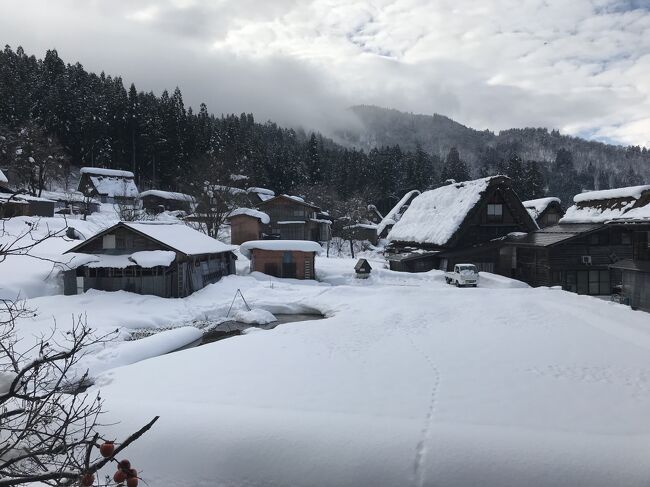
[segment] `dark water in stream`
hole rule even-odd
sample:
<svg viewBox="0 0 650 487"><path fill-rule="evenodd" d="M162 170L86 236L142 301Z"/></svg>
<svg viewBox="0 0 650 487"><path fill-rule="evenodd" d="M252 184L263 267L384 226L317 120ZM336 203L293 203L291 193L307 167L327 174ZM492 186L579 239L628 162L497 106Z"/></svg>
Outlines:
<svg viewBox="0 0 650 487"><path fill-rule="evenodd" d="M276 314L277 321L264 325L247 324L235 321L226 321L212 327L208 325L204 331L203 336L200 340L195 341L169 353L196 347L235 336L241 335L243 331L249 328L257 328L265 330L272 329L280 325L288 323L317 320L324 319L324 316L319 314Z"/></svg>

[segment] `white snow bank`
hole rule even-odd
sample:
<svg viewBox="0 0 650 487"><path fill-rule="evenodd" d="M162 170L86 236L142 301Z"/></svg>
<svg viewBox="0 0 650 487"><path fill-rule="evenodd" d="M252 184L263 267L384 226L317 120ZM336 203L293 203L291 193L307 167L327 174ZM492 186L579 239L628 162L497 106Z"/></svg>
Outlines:
<svg viewBox="0 0 650 487"><path fill-rule="evenodd" d="M538 288L461 290L428 280L426 274L402 286L344 286L322 289L303 300L333 312L325 320L291 324L152 359L112 371L101 391L106 401L107 422L120 420L110 433L120 438L158 413L162 420L129 450L150 485L194 486L219 484L235 486L285 485L338 486L390 485L576 487L642 486L650 476L650 461L648 457L650 393L647 377L650 366L650 337L646 315L623 306L565 292ZM311 288L292 287L290 292L303 294ZM162 444L174 444L174 449L154 448ZM138 406L134 407L133 391L138 391ZM264 287L268 295L280 291Z"/></svg>
<svg viewBox="0 0 650 487"><path fill-rule="evenodd" d="M320 255L322 248L319 243L311 241L297 240L258 240L256 241L249 241L240 245L240 251L245 257L250 258L251 250L256 249L278 251L290 251L313 252Z"/></svg>
<svg viewBox="0 0 650 487"><path fill-rule="evenodd" d="M176 253L172 251L154 250L152 251L141 251L131 254L130 258L139 266L145 268L149 268L159 266L168 266L173 262L176 257Z"/></svg>
<svg viewBox="0 0 650 487"><path fill-rule="evenodd" d="M104 343L102 349L86 356L80 361L76 368L82 375L87 369L91 378L105 371L131 364L177 350L201 339L203 334L198 328L187 326L165 331L137 340Z"/></svg>
<svg viewBox="0 0 650 487"><path fill-rule="evenodd" d="M262 325L271 323L277 321L277 318L270 312L266 310L257 308L256 310L255 308L250 310L235 310L232 315L233 319L236 321L249 324L255 324Z"/></svg>
<svg viewBox="0 0 650 487"><path fill-rule="evenodd" d="M639 199L644 191L650 191L650 185L642 185L640 186L635 186L588 192L581 193L574 196L574 202L579 203L588 201L612 199L625 198Z"/></svg>
<svg viewBox="0 0 650 487"><path fill-rule="evenodd" d="M163 199L184 201L193 202L194 198L190 195L182 193L165 191L159 190L147 190L140 193L138 197L143 198L149 196L153 196L158 197Z"/></svg>
<svg viewBox="0 0 650 487"><path fill-rule="evenodd" d="M426 191L415 198L400 220L396 222L388 235L388 240L445 245L458 229L468 214L480 200L482 194L487 188L492 177L480 179L447 185L430 191Z"/></svg>
<svg viewBox="0 0 650 487"><path fill-rule="evenodd" d="M270 218L267 214L258 210L253 209L249 208L238 208L229 213L229 217L232 217L240 215L245 215L253 217L258 219L264 224L269 224Z"/></svg>
<svg viewBox="0 0 650 487"><path fill-rule="evenodd" d="M506 288L510 289L525 288L531 287L526 283L518 280L487 272L481 271L479 274L479 287L496 288Z"/></svg>
<svg viewBox="0 0 650 487"><path fill-rule="evenodd" d="M8 183L8 180L4 173L3 173L1 169L0 170L0 183Z"/></svg>

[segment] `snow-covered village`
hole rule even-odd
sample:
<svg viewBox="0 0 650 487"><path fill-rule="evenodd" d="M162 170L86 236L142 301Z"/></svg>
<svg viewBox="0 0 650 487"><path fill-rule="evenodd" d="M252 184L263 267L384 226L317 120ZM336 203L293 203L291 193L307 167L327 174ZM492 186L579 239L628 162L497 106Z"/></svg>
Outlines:
<svg viewBox="0 0 650 487"><path fill-rule="evenodd" d="M118 3L30 0L25 5L5 8L0 24L0 142L0 487L27 486L417 486L642 487L650 483L650 135L649 8L642 2L576 0L571 8L551 2L489 0L478 12L470 1L404 1L210 2L198 0Z"/></svg>

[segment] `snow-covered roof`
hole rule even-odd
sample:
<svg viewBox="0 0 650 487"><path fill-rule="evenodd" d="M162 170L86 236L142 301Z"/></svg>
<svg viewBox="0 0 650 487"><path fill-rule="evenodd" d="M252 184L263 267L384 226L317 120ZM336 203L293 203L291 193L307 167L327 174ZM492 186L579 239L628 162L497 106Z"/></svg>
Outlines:
<svg viewBox="0 0 650 487"><path fill-rule="evenodd" d="M559 204L561 203L560 199L555 197L547 197L525 201L521 202L533 219L537 219L548 207L551 203L556 202Z"/></svg>
<svg viewBox="0 0 650 487"><path fill-rule="evenodd" d="M382 221L378 224L377 229L377 234L380 235L384 230L387 226L394 225L400 218L403 212L402 208L412 199L420 194L420 190L411 190L405 194L399 202L383 217Z"/></svg>
<svg viewBox="0 0 650 487"><path fill-rule="evenodd" d="M16 194L2 193L4 194L0 194L0 200L6 201L11 200L14 202L23 202L25 203L29 201L34 201L43 202L54 203L54 201L50 199L42 197L38 197L27 194L20 193Z"/></svg>
<svg viewBox="0 0 650 487"><path fill-rule="evenodd" d="M606 200L611 199L626 198L639 199L644 191L650 191L650 185L642 185L640 186L627 187L604 190L585 192L574 196L574 202L577 203L599 200Z"/></svg>
<svg viewBox="0 0 650 487"><path fill-rule="evenodd" d="M240 247L240 252L246 257L250 257L251 250L256 249L278 251L290 251L313 252L320 254L323 248L317 242L301 240L258 240L256 241L250 241L243 243Z"/></svg>
<svg viewBox="0 0 650 487"><path fill-rule="evenodd" d="M303 220L299 220L295 221L277 221L277 224L282 225L300 224L304 224L307 223Z"/></svg>
<svg viewBox="0 0 650 487"><path fill-rule="evenodd" d="M139 192L134 180L134 173L127 171L90 167L84 167L80 169L80 174L88 176L95 188L98 194L110 197L119 197L136 198Z"/></svg>
<svg viewBox="0 0 650 487"><path fill-rule="evenodd" d="M242 215L246 215L260 220L262 224L269 224L271 218L267 214L258 210L253 209L249 208L238 208L234 210L229 214L229 218L236 216Z"/></svg>
<svg viewBox="0 0 650 487"><path fill-rule="evenodd" d="M148 190L140 193L139 196L141 198L149 196L153 196L169 200L175 200L191 202L195 199L190 195L182 193L165 191L159 190Z"/></svg>
<svg viewBox="0 0 650 487"><path fill-rule="evenodd" d="M86 198L81 192L77 191L71 191L67 192L63 191L47 191L45 190L41 192L42 197L56 201L69 202L69 203L74 202L86 202ZM100 203L96 199L87 199L91 203Z"/></svg>
<svg viewBox="0 0 650 487"><path fill-rule="evenodd" d="M142 222L122 222L122 224L130 228L148 236L170 247L187 255L194 255L225 252L235 250L236 246L227 245L213 238L182 223Z"/></svg>
<svg viewBox="0 0 650 487"><path fill-rule="evenodd" d="M247 190L248 193L255 193L259 195L264 195L275 196L275 192L272 190L266 188L256 187L249 187Z"/></svg>
<svg viewBox="0 0 650 487"><path fill-rule="evenodd" d="M133 179L129 179L121 177L95 176L90 176L90 179L99 194L111 197L119 197L136 198L138 195L138 190Z"/></svg>
<svg viewBox="0 0 650 487"><path fill-rule="evenodd" d="M246 191L239 188L232 187L223 185L209 185L205 188L209 191L215 191L227 193L234 195L246 194Z"/></svg>
<svg viewBox="0 0 650 487"><path fill-rule="evenodd" d="M387 236L389 240L398 241L444 245L450 240L470 212L478 202L494 177L480 179L447 185L430 191L426 191L415 198L401 218L393 227Z"/></svg>
<svg viewBox="0 0 650 487"><path fill-rule="evenodd" d="M84 265L90 268L125 268L131 266L139 266L143 268L150 268L160 266L168 266L173 262L176 257L175 251L154 250L152 251L140 251L129 254L116 255L104 254L73 254L73 260L66 265L72 268Z"/></svg>
<svg viewBox="0 0 650 487"><path fill-rule="evenodd" d="M8 182L8 180L4 173L3 173L1 169L0 170L0 183L4 183L7 184Z"/></svg>
<svg viewBox="0 0 650 487"><path fill-rule="evenodd" d="M646 220L650 219L650 185L645 185L582 193L574 197L575 204L567 210L560 223L603 223L611 221Z"/></svg>
<svg viewBox="0 0 650 487"><path fill-rule="evenodd" d="M134 178L134 174L130 171L107 169L103 168L89 167L82 167L80 170L80 174L84 174L101 176L121 178Z"/></svg>

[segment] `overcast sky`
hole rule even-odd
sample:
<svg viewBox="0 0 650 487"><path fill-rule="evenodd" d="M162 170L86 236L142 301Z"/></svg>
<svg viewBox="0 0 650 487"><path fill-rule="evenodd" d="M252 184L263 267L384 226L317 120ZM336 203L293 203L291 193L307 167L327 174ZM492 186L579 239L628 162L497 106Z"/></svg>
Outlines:
<svg viewBox="0 0 650 487"><path fill-rule="evenodd" d="M23 0L3 2L0 20L0 41L42 57L48 48L56 48L66 62L80 61L88 70L118 74L144 91L181 87L186 104L196 106L204 100L212 113L253 112L258 119L325 130L351 122L344 108L354 104L374 104L419 113L441 113L474 128L498 130L512 127L543 126L594 139L650 146L650 0L205 0Z"/></svg>

